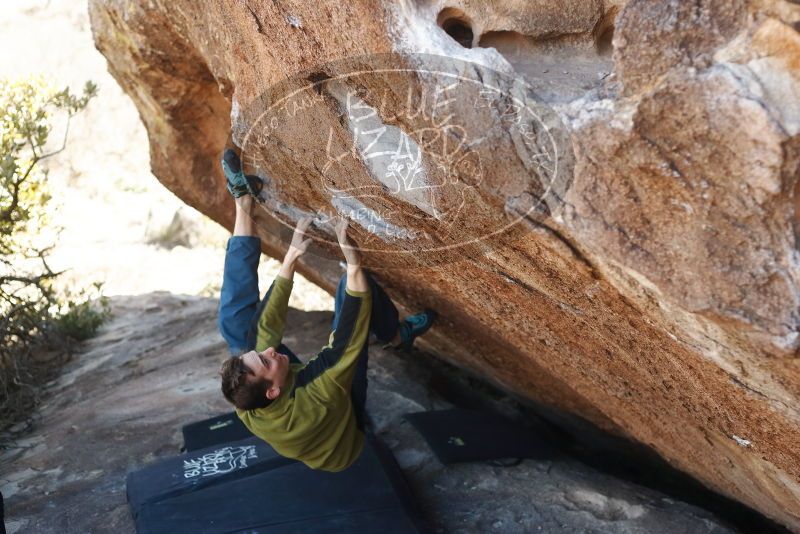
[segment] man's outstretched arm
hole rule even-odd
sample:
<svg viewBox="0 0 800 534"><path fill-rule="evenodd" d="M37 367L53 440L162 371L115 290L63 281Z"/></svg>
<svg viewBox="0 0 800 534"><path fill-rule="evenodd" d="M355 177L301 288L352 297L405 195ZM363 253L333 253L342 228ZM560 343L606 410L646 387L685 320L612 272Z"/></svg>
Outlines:
<svg viewBox="0 0 800 534"><path fill-rule="evenodd" d="M372 294L366 274L361 267L360 256L356 248L347 238L348 220L342 220L336 226L336 235L347 265L346 295L339 313L336 329L331 334L329 344L320 351L316 357L309 362L297 377L296 388L314 384L324 397L326 389L331 386L331 380L339 388L349 391L352 381L354 368L357 360L368 339L372 302Z"/></svg>
<svg viewBox="0 0 800 534"><path fill-rule="evenodd" d="M306 238L305 234L309 227L312 221L312 217L306 217L301 219L297 224L293 236L292 241L285 256L277 276L279 276L288 280L292 280L295 272L295 264L298 258L305 253L312 240L311 238Z"/></svg>
<svg viewBox="0 0 800 534"><path fill-rule="evenodd" d="M365 292L369 290L369 284L366 275L361 267L360 255L354 245L348 240L347 233L349 224L347 219L342 218L335 227L337 239L347 265L347 289L354 292Z"/></svg>
<svg viewBox="0 0 800 534"><path fill-rule="evenodd" d="M265 302L258 320L255 350L262 351L269 347L275 347L280 344L285 328L288 303L292 288L296 261L307 249L312 239L304 236L311 222L312 218L303 218L298 223L295 229L292 241L285 255L277 276L264 298Z"/></svg>

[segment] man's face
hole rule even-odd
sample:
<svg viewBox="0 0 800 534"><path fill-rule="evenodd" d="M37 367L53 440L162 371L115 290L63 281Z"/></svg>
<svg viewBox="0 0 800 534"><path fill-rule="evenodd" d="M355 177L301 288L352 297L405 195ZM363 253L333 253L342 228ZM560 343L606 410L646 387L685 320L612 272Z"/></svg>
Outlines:
<svg viewBox="0 0 800 534"><path fill-rule="evenodd" d="M242 356L244 363L256 377L263 378L271 381L273 385L267 392L267 397L272 400L278 397L285 383L289 370L289 358L285 355L277 352L271 347L262 352L251 351Z"/></svg>

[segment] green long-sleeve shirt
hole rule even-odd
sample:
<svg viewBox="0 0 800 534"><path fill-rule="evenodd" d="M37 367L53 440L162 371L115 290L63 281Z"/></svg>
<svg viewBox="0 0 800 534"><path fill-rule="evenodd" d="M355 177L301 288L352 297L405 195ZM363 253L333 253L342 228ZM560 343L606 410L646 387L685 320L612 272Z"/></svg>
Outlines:
<svg viewBox="0 0 800 534"><path fill-rule="evenodd" d="M281 455L300 460L311 468L329 471L340 471L350 466L360 455L364 442L364 435L357 427L350 395L357 360L367 342L372 303L371 292L356 292L347 289L336 330L331 333L328 344L307 365L291 364L287 380L278 398L265 408L247 411L237 410L237 414L252 433L266 441ZM290 280L278 276L271 287L257 321L256 351L279 345L284 331L292 284Z"/></svg>

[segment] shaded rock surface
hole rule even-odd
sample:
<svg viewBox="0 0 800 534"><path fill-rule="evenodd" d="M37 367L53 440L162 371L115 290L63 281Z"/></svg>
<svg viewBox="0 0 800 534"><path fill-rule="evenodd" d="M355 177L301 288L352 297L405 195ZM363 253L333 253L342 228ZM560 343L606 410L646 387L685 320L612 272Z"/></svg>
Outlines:
<svg viewBox="0 0 800 534"><path fill-rule="evenodd" d="M133 532L133 524L125 498L125 474L159 459L178 454L182 445L180 426L230 409L219 393L218 364L228 354L215 329L217 301L207 298L180 296L160 292L134 297L113 297L114 318L49 388L36 429L3 459L0 489L5 497L7 525L10 533ZM494 467L483 463L463 464L447 467L440 464L419 434L401 418L404 413L451 407L449 400L433 392L430 355L422 353L401 358L372 344L369 376L368 409L379 437L390 446L432 527L437 531L472 532L715 533L734 532L709 513L652 490L608 476L567 457L545 461L527 460L515 467ZM285 342L305 359L316 352L327 338L331 313L290 310Z"/></svg>
<svg viewBox="0 0 800 534"><path fill-rule="evenodd" d="M267 254L280 254L280 231L305 213L317 216L321 254L304 265L304 275L330 290L337 276L324 219L338 213L356 219L356 238L373 270L406 307L434 306L443 318L429 337L428 347L451 362L488 377L506 390L583 417L604 429L639 441L703 483L800 531L800 392L797 182L800 117L800 7L795 2L718 0L693 2L646 0L500 2L403 0L396 2L210 2L89 0L96 45L108 59L110 71L135 102L150 136L152 170L178 197L227 226L233 213L217 161L230 133L244 152L248 170L267 178L263 208L257 217ZM446 68L457 70L459 83L444 83ZM412 156L399 164L400 146Z"/></svg>

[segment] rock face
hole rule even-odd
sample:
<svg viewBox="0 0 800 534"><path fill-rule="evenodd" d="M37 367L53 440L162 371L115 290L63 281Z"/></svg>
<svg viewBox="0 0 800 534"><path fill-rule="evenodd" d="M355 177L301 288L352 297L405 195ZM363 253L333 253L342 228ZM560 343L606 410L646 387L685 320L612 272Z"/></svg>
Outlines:
<svg viewBox="0 0 800 534"><path fill-rule="evenodd" d="M305 213L315 215L320 254L304 265L304 274L329 289L335 280L327 219L337 213L351 218L366 262L405 307L435 307L443 317L430 337L430 347L446 359L486 376L509 391L582 417L607 430L637 440L709 486L800 531L800 311L800 260L797 249L800 147L800 6L790 2L621 0L505 2L400 0L396 2L220 1L124 2L120 0L89 0L96 45L108 59L111 72L136 103L150 136L153 173L178 196L224 225L231 226L233 211L217 161L231 131L250 171L267 179L257 220L268 254L281 254L280 231Z"/></svg>

